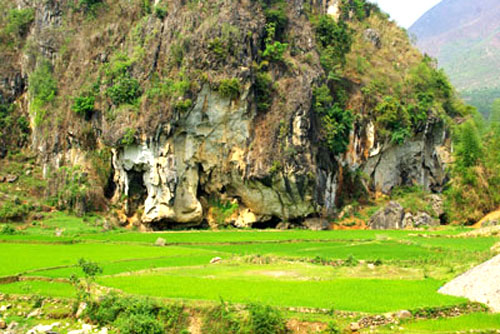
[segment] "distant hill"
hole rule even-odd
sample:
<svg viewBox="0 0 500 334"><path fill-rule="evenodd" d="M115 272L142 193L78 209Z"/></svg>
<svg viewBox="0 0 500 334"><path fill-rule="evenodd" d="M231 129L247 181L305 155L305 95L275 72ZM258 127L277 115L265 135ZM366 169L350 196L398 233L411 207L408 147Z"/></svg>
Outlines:
<svg viewBox="0 0 500 334"><path fill-rule="evenodd" d="M444 68L457 88L468 102L478 107L483 114L488 114L492 103L495 98L500 98L500 0L444 0L424 14L414 25L409 28L409 32L417 38L417 45L421 50L438 59L440 67Z"/></svg>

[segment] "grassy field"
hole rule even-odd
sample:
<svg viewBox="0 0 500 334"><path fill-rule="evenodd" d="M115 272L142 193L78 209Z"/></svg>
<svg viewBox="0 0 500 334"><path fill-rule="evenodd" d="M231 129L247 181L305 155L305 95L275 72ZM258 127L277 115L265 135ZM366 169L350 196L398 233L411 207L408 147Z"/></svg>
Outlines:
<svg viewBox="0 0 500 334"><path fill-rule="evenodd" d="M133 295L141 295L193 305L217 302L221 299L239 304L262 303L282 308L299 307L353 312L362 315L462 304L464 299L441 295L436 292L444 283L465 270L493 256L491 249L500 239L495 237L462 238L456 235L464 232L464 228L450 228L432 231L332 231L318 232L297 230L285 231L195 231L152 233L142 233L120 230L102 231L99 217L76 218L57 213L36 224L18 230L14 233L0 234L0 251L5 255L0 258L0 277L20 275L30 280L0 284L0 292L6 294L74 298L75 292L68 279L73 275L82 277L82 269L75 264L81 258L97 262L104 270L95 279L100 286ZM486 314L473 314L467 316L439 321L412 321L401 325L409 332L432 332L444 328L489 329L499 318ZM153 243L160 237L166 240L167 245L161 248ZM59 228L65 228L62 236L56 238L55 231ZM210 264L210 260L216 257L222 258L218 263ZM381 332L391 330L381 326Z"/></svg>

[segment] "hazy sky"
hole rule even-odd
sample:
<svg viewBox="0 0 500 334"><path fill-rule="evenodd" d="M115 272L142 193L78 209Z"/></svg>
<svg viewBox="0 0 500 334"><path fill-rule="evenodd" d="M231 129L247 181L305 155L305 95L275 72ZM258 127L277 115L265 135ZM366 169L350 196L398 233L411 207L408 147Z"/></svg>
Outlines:
<svg viewBox="0 0 500 334"><path fill-rule="evenodd" d="M396 20L398 24L406 28L410 26L422 15L428 10L441 1L442 0L369 0L372 2L378 3L379 7L385 12L389 13L392 19Z"/></svg>

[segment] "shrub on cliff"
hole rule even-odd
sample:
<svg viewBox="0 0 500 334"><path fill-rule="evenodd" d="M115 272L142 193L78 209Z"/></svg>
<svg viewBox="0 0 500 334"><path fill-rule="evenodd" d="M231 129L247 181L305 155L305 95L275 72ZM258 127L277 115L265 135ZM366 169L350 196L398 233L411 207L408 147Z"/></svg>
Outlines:
<svg viewBox="0 0 500 334"><path fill-rule="evenodd" d="M80 95L74 99L74 102L72 106L72 110L78 115L87 119L91 119L90 118L94 110L95 98L94 96L90 95Z"/></svg>
<svg viewBox="0 0 500 334"><path fill-rule="evenodd" d="M321 136L326 145L334 155L344 153L346 150L349 143L349 134L353 125L354 116L350 110L345 110L338 102L333 103L334 99L327 85L323 85L313 90L313 110L320 116L322 127L322 132Z"/></svg>
<svg viewBox="0 0 500 334"><path fill-rule="evenodd" d="M239 97L241 89L241 85L239 80L237 78L234 78L230 79L224 79L219 82L218 90L220 94L224 97L231 98L229 99L233 100Z"/></svg>
<svg viewBox="0 0 500 334"><path fill-rule="evenodd" d="M44 60L37 67L33 73L29 77L29 92L32 99L31 110L35 120L35 125L39 125L44 120L48 104L54 101L58 89L56 80L53 75L53 71L52 66L49 62Z"/></svg>
<svg viewBox="0 0 500 334"><path fill-rule="evenodd" d="M346 60L345 55L351 50L352 40L352 31L345 22L341 21L336 22L330 15L322 15L315 23L315 31L320 53L321 63L327 73L331 71L336 64L345 64Z"/></svg>
<svg viewBox="0 0 500 334"><path fill-rule="evenodd" d="M19 37L23 37L27 33L29 28L35 17L35 10L32 8L25 8L21 9L13 9L9 11L7 19L7 24L5 28L5 33L9 34L13 34Z"/></svg>

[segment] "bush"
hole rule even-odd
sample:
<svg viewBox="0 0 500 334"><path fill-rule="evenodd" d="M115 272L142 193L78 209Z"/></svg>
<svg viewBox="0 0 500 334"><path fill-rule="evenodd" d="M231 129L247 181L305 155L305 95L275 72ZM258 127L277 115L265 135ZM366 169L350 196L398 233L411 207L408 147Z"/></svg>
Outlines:
<svg viewBox="0 0 500 334"><path fill-rule="evenodd" d="M151 300L146 298L128 297L120 297L115 291L101 297L99 301L90 301L86 311L86 316L93 322L101 326L113 325L121 334L161 334L166 332L171 333L184 333L188 317L182 306L172 305L166 306L162 306Z"/></svg>
<svg viewBox="0 0 500 334"><path fill-rule="evenodd" d="M353 38L352 37L352 30L340 19L338 23L329 15L322 15L319 19L315 26L316 41L319 43L321 63L325 70L325 71L330 72L335 64L345 64L346 60L345 58L346 54L350 52Z"/></svg>
<svg viewBox="0 0 500 334"><path fill-rule="evenodd" d="M136 130L131 128L127 128L120 142L123 146L129 146L134 144L136 140L135 135L136 137Z"/></svg>
<svg viewBox="0 0 500 334"><path fill-rule="evenodd" d="M135 313L127 311L120 315L113 325L117 328L120 334L161 334L165 333L162 323L151 313Z"/></svg>
<svg viewBox="0 0 500 334"><path fill-rule="evenodd" d="M95 16L98 8L103 2L103 0L79 0L77 9L83 11L83 12L92 16Z"/></svg>
<svg viewBox="0 0 500 334"><path fill-rule="evenodd" d="M12 226L8 225L3 225L1 229L0 230L0 234L5 235L13 235L17 233L17 232Z"/></svg>
<svg viewBox="0 0 500 334"><path fill-rule="evenodd" d="M112 103L116 106L123 104L135 104L138 98L141 94L141 91L139 83L136 79L131 77L128 73L120 75L117 79L113 80L114 84L106 90L106 95L111 99Z"/></svg>
<svg viewBox="0 0 500 334"><path fill-rule="evenodd" d="M249 327L250 333L261 334L277 334L286 333L285 321L281 313L276 309L270 306L266 306L259 304L250 304L247 308L249 315Z"/></svg>
<svg viewBox="0 0 500 334"><path fill-rule="evenodd" d="M28 90L32 99L31 110L35 118L35 125L39 124L43 121L46 111L45 107L50 103L53 102L57 93L57 82L53 76L53 72L52 65L47 61L42 61L35 70L29 77L29 86Z"/></svg>
<svg viewBox="0 0 500 334"><path fill-rule="evenodd" d="M345 152L349 143L349 134L352 129L352 125L354 117L350 110L344 110L339 103L332 104L334 100L330 92L330 89L325 85L313 89L313 110L320 115L322 130L322 137L330 151L335 155L340 154ZM342 97L335 100L341 101Z"/></svg>
<svg viewBox="0 0 500 334"><path fill-rule="evenodd" d="M391 138L391 141L397 144L402 144L411 134L411 125L410 116L406 108L394 97L390 96L386 96L381 103L376 106L375 111L377 128L379 129L379 133L384 137Z"/></svg>
<svg viewBox="0 0 500 334"><path fill-rule="evenodd" d="M272 61L282 61L284 53L288 47L288 43L282 43L275 40L276 30L276 23L268 23L266 26L266 32L267 36L265 40L265 49L261 56Z"/></svg>
<svg viewBox="0 0 500 334"><path fill-rule="evenodd" d="M215 38L208 42L208 49L215 55L217 59L221 61L224 60L227 56L229 51L225 44L224 44L220 38Z"/></svg>
<svg viewBox="0 0 500 334"><path fill-rule="evenodd" d="M166 7L161 6L157 5L154 10L155 16L162 20L167 16L168 12Z"/></svg>
<svg viewBox="0 0 500 334"><path fill-rule="evenodd" d="M23 37L27 33L30 26L35 18L35 10L32 8L26 8L22 9L13 9L9 11L7 18L7 24L4 31L8 34L14 34L19 37Z"/></svg>
<svg viewBox="0 0 500 334"><path fill-rule="evenodd" d="M77 97L76 97L71 108L78 115L85 118L87 120L91 118L92 114L94 111L95 97L91 95L81 95Z"/></svg>
<svg viewBox="0 0 500 334"><path fill-rule="evenodd" d="M239 79L235 78L231 78L233 79L224 79L219 82L218 90L221 95L221 96L229 98L233 100L239 97L241 89L241 85Z"/></svg>
<svg viewBox="0 0 500 334"><path fill-rule="evenodd" d="M223 301L219 305L211 308L206 312L203 318L202 329L202 333L207 334L237 334L244 333L242 323L236 311L232 305Z"/></svg>
<svg viewBox="0 0 500 334"><path fill-rule="evenodd" d="M262 112L267 111L271 106L272 102L272 98L271 94L272 90L272 79L270 74L265 72L258 72L255 78L254 87L255 99L257 106L257 111Z"/></svg>

